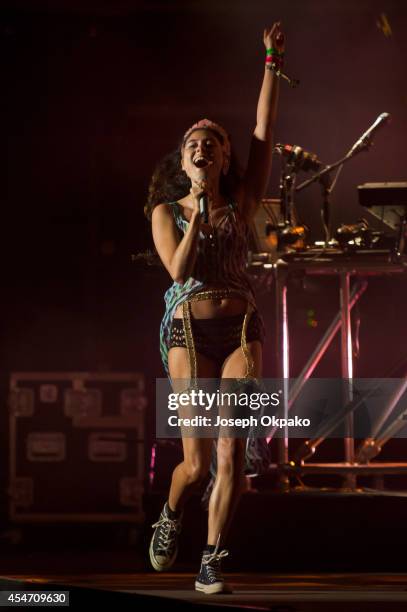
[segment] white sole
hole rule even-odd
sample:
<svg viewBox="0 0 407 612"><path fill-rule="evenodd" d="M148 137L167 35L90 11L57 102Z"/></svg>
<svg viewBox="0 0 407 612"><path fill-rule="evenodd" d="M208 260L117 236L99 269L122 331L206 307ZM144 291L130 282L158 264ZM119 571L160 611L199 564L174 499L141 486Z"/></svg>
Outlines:
<svg viewBox="0 0 407 612"><path fill-rule="evenodd" d="M231 593L232 592L229 587L229 590L224 583L216 583L212 585L205 585L197 581L195 581L195 590L202 592L206 594Z"/></svg>
<svg viewBox="0 0 407 612"><path fill-rule="evenodd" d="M169 562L164 566L157 563L154 556L153 549L153 538L152 538L150 543L149 552L149 556L152 567L158 572L163 572L171 568L173 565L175 561L178 552L177 548L173 556Z"/></svg>

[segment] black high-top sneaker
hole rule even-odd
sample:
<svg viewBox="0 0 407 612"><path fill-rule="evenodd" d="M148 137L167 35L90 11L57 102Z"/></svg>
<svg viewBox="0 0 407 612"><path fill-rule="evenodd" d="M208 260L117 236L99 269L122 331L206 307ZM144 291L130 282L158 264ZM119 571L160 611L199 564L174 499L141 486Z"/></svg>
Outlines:
<svg viewBox="0 0 407 612"><path fill-rule="evenodd" d="M149 552L150 560L153 567L156 571L164 571L170 568L175 561L178 551L178 538L182 525L183 512L176 518L170 518L169 513L168 502L166 502L160 516L159 520L152 526L155 530L150 543Z"/></svg>
<svg viewBox="0 0 407 612"><path fill-rule="evenodd" d="M222 558L226 557L230 553L226 550L218 551L218 543L212 553L205 549L202 558L200 571L195 582L195 589L206 594L226 593L232 593L230 586L225 583L221 574L220 563Z"/></svg>

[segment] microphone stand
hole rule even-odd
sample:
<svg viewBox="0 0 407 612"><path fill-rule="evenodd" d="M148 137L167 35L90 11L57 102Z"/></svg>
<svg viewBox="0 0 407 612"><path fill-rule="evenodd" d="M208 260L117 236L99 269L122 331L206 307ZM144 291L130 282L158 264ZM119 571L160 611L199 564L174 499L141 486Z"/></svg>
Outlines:
<svg viewBox="0 0 407 612"><path fill-rule="evenodd" d="M331 210L330 197L334 182L331 183L329 172L319 177L319 180L323 199L321 211L321 219L325 234L325 247L327 247L331 240L331 223L330 212Z"/></svg>
<svg viewBox="0 0 407 612"><path fill-rule="evenodd" d="M295 188L296 176L296 164L287 162L282 173L280 181L280 194L281 210L283 218L283 222L284 228L292 225L293 200L293 196Z"/></svg>
<svg viewBox="0 0 407 612"><path fill-rule="evenodd" d="M331 210L330 197L335 186L343 165L359 153L368 150L372 144L372 139L370 136L363 139L358 139L345 156L336 162L326 167L296 187L294 191L298 192L305 188L309 185L316 181L320 181L323 197L323 201L321 210L321 214L325 235L325 247L327 247L331 239L330 214ZM335 178L331 183L329 173L338 168Z"/></svg>

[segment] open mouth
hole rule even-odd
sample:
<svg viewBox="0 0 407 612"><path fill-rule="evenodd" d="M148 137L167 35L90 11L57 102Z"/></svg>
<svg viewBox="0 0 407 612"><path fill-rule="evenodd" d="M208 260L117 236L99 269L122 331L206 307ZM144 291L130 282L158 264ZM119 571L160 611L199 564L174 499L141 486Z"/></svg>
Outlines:
<svg viewBox="0 0 407 612"><path fill-rule="evenodd" d="M199 168L204 168L212 164L214 162L213 161L203 156L197 156L193 161L194 165Z"/></svg>

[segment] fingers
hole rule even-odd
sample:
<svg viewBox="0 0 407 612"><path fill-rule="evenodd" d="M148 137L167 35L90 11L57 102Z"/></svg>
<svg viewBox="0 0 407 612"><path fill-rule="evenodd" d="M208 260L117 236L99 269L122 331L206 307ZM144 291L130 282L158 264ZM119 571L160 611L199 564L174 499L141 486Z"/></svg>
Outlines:
<svg viewBox="0 0 407 612"><path fill-rule="evenodd" d="M276 43L277 46L280 47L284 46L285 41L285 37L283 33L280 30L277 34L275 39Z"/></svg>
<svg viewBox="0 0 407 612"><path fill-rule="evenodd" d="M281 29L282 21L277 21L269 28L264 29L264 34L263 36L266 46L271 44L271 46L280 47L284 46L285 38L283 31Z"/></svg>
<svg viewBox="0 0 407 612"><path fill-rule="evenodd" d="M193 181L193 183L190 190L191 195L195 198L199 200L200 197L205 194L210 197L212 196L212 191L207 181L205 180L196 180L198 181Z"/></svg>
<svg viewBox="0 0 407 612"><path fill-rule="evenodd" d="M207 196L211 201L213 194L212 190L210 187L207 180L203 179L204 180L194 180L191 187L190 192L192 199L192 207L195 212L200 212L200 201L203 196Z"/></svg>
<svg viewBox="0 0 407 612"><path fill-rule="evenodd" d="M270 28L265 28L263 32L263 37L265 38L269 38L274 39L280 32L282 35L281 28L281 21L278 21L273 24Z"/></svg>
<svg viewBox="0 0 407 612"><path fill-rule="evenodd" d="M264 38L271 37L273 30L274 25L270 28L265 28L264 31L264 35L263 33Z"/></svg>
<svg viewBox="0 0 407 612"><path fill-rule="evenodd" d="M196 192L200 192L208 188L209 184L207 180L208 179L195 179L192 181L192 185L191 190L195 191Z"/></svg>
<svg viewBox="0 0 407 612"><path fill-rule="evenodd" d="M280 29L281 25L281 21L277 21L279 22L274 22L270 27L265 29L264 32L268 32L266 33L271 34L273 33L278 29Z"/></svg>

